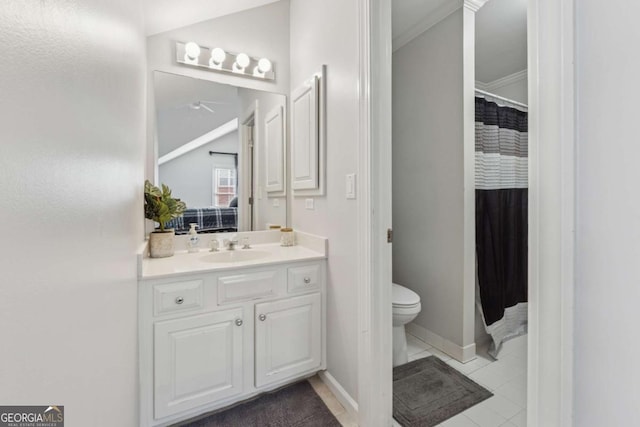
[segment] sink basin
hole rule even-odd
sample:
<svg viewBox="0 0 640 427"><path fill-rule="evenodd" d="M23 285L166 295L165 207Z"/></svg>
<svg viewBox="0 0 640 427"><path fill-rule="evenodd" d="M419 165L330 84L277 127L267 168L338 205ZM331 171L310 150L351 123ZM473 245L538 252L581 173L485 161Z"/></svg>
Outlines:
<svg viewBox="0 0 640 427"><path fill-rule="evenodd" d="M271 254L265 251L249 250L236 250L232 251L223 251L209 254L201 258L201 261L213 263L228 263L252 261L267 257Z"/></svg>

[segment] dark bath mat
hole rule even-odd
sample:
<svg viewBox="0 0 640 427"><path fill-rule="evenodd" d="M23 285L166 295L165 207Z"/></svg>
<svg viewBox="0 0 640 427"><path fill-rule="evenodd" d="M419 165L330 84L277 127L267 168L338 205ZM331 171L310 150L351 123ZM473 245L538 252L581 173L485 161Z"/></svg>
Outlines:
<svg viewBox="0 0 640 427"><path fill-rule="evenodd" d="M421 359L393 368L393 416L403 427L429 427L434 426L444 421L478 403L490 398L493 394L435 356L431 356Z"/></svg>
<svg viewBox="0 0 640 427"><path fill-rule="evenodd" d="M340 427L340 424L325 405L307 381L302 381L278 390L261 395L254 399L223 410L175 425L182 427L324 427Z"/></svg>

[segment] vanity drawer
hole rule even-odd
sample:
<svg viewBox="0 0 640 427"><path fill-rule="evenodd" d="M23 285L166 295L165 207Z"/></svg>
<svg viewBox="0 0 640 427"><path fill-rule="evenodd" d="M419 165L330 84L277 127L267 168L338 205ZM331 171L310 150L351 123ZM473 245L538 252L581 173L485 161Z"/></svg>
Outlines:
<svg viewBox="0 0 640 427"><path fill-rule="evenodd" d="M320 272L320 264L308 265L288 268L288 277L287 284L288 292L291 293L303 292L309 290L314 290L319 288L321 279Z"/></svg>
<svg viewBox="0 0 640 427"><path fill-rule="evenodd" d="M203 298L204 280L200 279L194 280L162 284L157 284L153 286L154 302L154 315L157 316L182 311L195 310L203 307Z"/></svg>
<svg viewBox="0 0 640 427"><path fill-rule="evenodd" d="M277 270L268 270L263 271L232 275L219 277L217 281L218 299L218 305L234 303L273 296L276 294L277 284L279 275Z"/></svg>

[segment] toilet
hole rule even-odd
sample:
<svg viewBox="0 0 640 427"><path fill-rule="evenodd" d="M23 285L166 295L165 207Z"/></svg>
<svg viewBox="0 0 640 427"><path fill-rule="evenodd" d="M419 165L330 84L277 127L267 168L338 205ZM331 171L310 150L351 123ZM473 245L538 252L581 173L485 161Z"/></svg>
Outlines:
<svg viewBox="0 0 640 427"><path fill-rule="evenodd" d="M408 288L392 283L392 307L393 329L393 367L408 363L407 344L405 330L405 324L409 323L418 315L421 310L420 296Z"/></svg>

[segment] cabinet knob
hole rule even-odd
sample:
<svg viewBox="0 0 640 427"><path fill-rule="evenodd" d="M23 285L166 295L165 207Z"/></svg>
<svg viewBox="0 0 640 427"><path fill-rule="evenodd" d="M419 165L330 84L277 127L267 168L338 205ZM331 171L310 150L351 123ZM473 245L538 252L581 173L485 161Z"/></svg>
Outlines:
<svg viewBox="0 0 640 427"><path fill-rule="evenodd" d="M243 322L243 320L239 318L235 320L235 324L238 326L242 326Z"/></svg>
<svg viewBox="0 0 640 427"><path fill-rule="evenodd" d="M176 296L175 303L178 304L182 304L184 301L183 297L179 296L177 298Z"/></svg>
<svg viewBox="0 0 640 427"><path fill-rule="evenodd" d="M311 278L309 277L305 277L304 279L304 283L306 284L310 284L311 282Z"/></svg>
<svg viewBox="0 0 640 427"><path fill-rule="evenodd" d="M260 314L259 316L259 320L261 321L265 321L266 319L266 315L264 314Z"/></svg>

